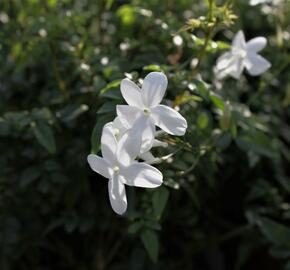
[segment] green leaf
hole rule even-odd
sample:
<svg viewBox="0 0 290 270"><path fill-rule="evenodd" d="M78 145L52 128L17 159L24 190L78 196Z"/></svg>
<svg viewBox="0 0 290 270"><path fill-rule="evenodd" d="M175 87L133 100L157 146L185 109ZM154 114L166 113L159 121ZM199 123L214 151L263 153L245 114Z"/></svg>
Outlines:
<svg viewBox="0 0 290 270"><path fill-rule="evenodd" d="M279 246L283 246L289 248L290 250L290 228L289 228L284 225L265 217L256 217L256 222L262 232L270 242Z"/></svg>
<svg viewBox="0 0 290 270"><path fill-rule="evenodd" d="M224 104L223 100L219 97L215 95L210 95L210 99L214 104L216 107L223 111L224 111Z"/></svg>
<svg viewBox="0 0 290 270"><path fill-rule="evenodd" d="M129 226L128 231L128 233L133 234L134 234L141 230L141 229L144 225L143 221L138 221L136 222L135 222Z"/></svg>
<svg viewBox="0 0 290 270"><path fill-rule="evenodd" d="M121 99L121 92L119 91L120 85L121 80L119 79L117 80L115 80L107 84L107 86L100 90L100 96L113 99Z"/></svg>
<svg viewBox="0 0 290 270"><path fill-rule="evenodd" d="M49 6L53 8L56 7L57 1L58 0L48 0L47 2Z"/></svg>
<svg viewBox="0 0 290 270"><path fill-rule="evenodd" d="M152 261L156 263L158 258L159 247L159 243L157 235L155 231L149 230L144 230L141 234L141 236L140 236L144 246L148 254Z"/></svg>
<svg viewBox="0 0 290 270"><path fill-rule="evenodd" d="M98 114L102 114L115 111L116 109L116 105L118 105L114 102L106 102L106 104L105 102L97 112Z"/></svg>
<svg viewBox="0 0 290 270"><path fill-rule="evenodd" d="M203 99L208 100L209 95L209 91L207 85L202 81L195 79L194 78L193 82L195 85L198 92L201 96Z"/></svg>
<svg viewBox="0 0 290 270"><path fill-rule="evenodd" d="M76 105L74 104L70 104L58 112L57 111L57 116L64 122L69 122L74 120L79 116L84 113L88 110L88 106L86 104Z"/></svg>
<svg viewBox="0 0 290 270"><path fill-rule="evenodd" d="M6 136L8 135L10 131L10 127L8 123L1 118L0 119L0 136Z"/></svg>
<svg viewBox="0 0 290 270"><path fill-rule="evenodd" d="M21 173L20 182L20 187L24 188L25 187L27 186L35 180L41 175L41 171L37 168L35 167L31 167L25 170Z"/></svg>
<svg viewBox="0 0 290 270"><path fill-rule="evenodd" d="M129 5L125 4L127 5L122 5L117 11L117 15L119 16L121 20L123 25L128 26L130 26L134 24L135 20L135 8L133 6Z"/></svg>
<svg viewBox="0 0 290 270"><path fill-rule="evenodd" d="M114 0L107 0L106 3L106 10L110 10L114 2Z"/></svg>
<svg viewBox="0 0 290 270"><path fill-rule="evenodd" d="M258 225L259 228L262 233L268 240L270 242L278 246L279 247L284 247L288 249L290 249L290 228L271 219L266 217L262 217L256 213L252 211L247 211L246 215L250 223Z"/></svg>
<svg viewBox="0 0 290 270"><path fill-rule="evenodd" d="M32 125L32 126L34 134L39 143L45 148L46 148L49 153L54 154L56 151L56 147L54 135L52 128L48 125L44 123L38 123L34 125Z"/></svg>
<svg viewBox="0 0 290 270"><path fill-rule="evenodd" d="M236 141L237 144L240 149L244 151L248 151L256 153L256 154L265 156L269 158L277 158L277 154L272 144L272 142L270 138L261 132L256 131L258 132L247 133L245 132L237 136Z"/></svg>
<svg viewBox="0 0 290 270"><path fill-rule="evenodd" d="M92 153L96 153L99 151L100 147L100 142L102 131L104 125L112 120L114 116L110 114L106 114L97 118L97 122L96 123L91 136L91 144L92 150L91 148Z"/></svg>
<svg viewBox="0 0 290 270"><path fill-rule="evenodd" d="M224 133L219 136L218 137L215 142L215 145L219 148L223 150L227 148L231 143L232 139L231 134L229 132L225 132L227 133Z"/></svg>
<svg viewBox="0 0 290 270"><path fill-rule="evenodd" d="M203 113L199 114L199 115L197 119L197 125L199 129L203 129L207 128L207 127L209 123L209 119L207 114L206 113Z"/></svg>
<svg viewBox="0 0 290 270"><path fill-rule="evenodd" d="M144 65L143 70L148 71L162 71L161 67L158 65L153 64L149 65L145 66Z"/></svg>
<svg viewBox="0 0 290 270"><path fill-rule="evenodd" d="M154 214L156 215L157 219L160 219L162 214L164 210L169 197L169 191L164 187L160 187L154 192L153 197L153 206Z"/></svg>
<svg viewBox="0 0 290 270"><path fill-rule="evenodd" d="M100 91L101 95L105 94L108 90L115 89L113 90L118 89L119 89L121 81L120 79L116 80L115 80L109 83L103 88Z"/></svg>
<svg viewBox="0 0 290 270"><path fill-rule="evenodd" d="M290 270L290 260L288 260L286 264L284 269L286 270Z"/></svg>
<svg viewBox="0 0 290 270"><path fill-rule="evenodd" d="M161 225L156 221L152 220L145 220L143 221L143 225L144 229L146 227L148 229L155 230L157 231L162 229Z"/></svg>

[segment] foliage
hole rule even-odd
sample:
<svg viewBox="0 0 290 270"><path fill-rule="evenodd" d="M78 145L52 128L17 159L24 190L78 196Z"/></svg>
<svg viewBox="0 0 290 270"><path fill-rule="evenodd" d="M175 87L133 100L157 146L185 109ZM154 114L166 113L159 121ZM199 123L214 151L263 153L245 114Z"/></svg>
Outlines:
<svg viewBox="0 0 290 270"><path fill-rule="evenodd" d="M287 0L254 6L250 6L247 0L231 1L165 1L81 0L14 0L0 2L0 61L0 138L0 269L182 269L290 269L290 207L289 203L290 189L290 89L289 78L290 22L289 18L290 6ZM166 103L178 107L190 125L185 137L162 137L170 146L153 150L165 159L157 166L164 173L164 185L156 190L128 188L129 210L124 217L117 217L109 207L106 180L90 171L85 158L91 152L98 153L101 126L115 117L115 104L123 103L119 89L120 80L126 76L135 81L156 70L165 72L169 79L169 85ZM248 39L261 35L266 36L269 44L262 53L272 64L272 68L260 77L251 77L246 74L238 81L231 79L219 81L214 77L213 68L216 58L229 46L231 39L239 29L243 29ZM182 43L173 42L176 35L182 37Z"/></svg>

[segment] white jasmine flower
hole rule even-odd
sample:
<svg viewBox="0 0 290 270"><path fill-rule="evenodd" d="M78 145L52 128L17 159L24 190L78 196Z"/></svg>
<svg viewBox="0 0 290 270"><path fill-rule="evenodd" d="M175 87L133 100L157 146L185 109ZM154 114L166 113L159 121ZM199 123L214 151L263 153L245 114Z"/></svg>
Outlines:
<svg viewBox="0 0 290 270"><path fill-rule="evenodd" d="M271 0L251 0L249 1L250 5L254 6L260 4L262 4L271 2Z"/></svg>
<svg viewBox="0 0 290 270"><path fill-rule="evenodd" d="M266 38L262 37L257 37L250 40L246 43L243 31L239 31L234 38L232 45L231 51L225 53L218 58L216 68L219 77L223 78L228 75L229 75L236 79L239 79L244 68L246 68L250 75L255 76L259 75L266 71L271 65L267 60L258 54L259 50L260 51L266 46L267 42Z"/></svg>
<svg viewBox="0 0 290 270"><path fill-rule="evenodd" d="M142 85L142 90L133 82L131 80L127 79L122 80L121 85L121 92L128 105L117 105L117 114L124 123L125 126L133 127L138 121L138 124L142 130L142 142L146 141L147 145L144 147L149 149L152 147L154 140L153 140L156 130L155 126L157 126L166 132L170 134L179 136L184 135L187 128L187 124L186 119L181 116L178 112L168 106L162 105L160 103L165 94L167 86L167 78L163 73L157 72L150 72L145 78Z"/></svg>
<svg viewBox="0 0 290 270"><path fill-rule="evenodd" d="M124 184L131 186L150 188L154 188L160 186L162 183L163 177L161 172L157 169L145 163L139 163L134 160L140 152L141 142L139 134L133 129L131 129L122 136L118 142L117 142L112 122L104 126L101 139L101 147L102 157L92 154L88 155L88 162L91 168L96 172L109 179L108 186L110 202L113 209L117 214L123 214L127 208L127 201L125 188Z"/></svg>
<svg viewBox="0 0 290 270"><path fill-rule="evenodd" d="M162 147L166 147L169 145L166 143L155 139L155 137L162 133L160 132L155 132L153 139L151 136L147 138L141 134L141 139L142 139L141 143L140 154L137 156L141 157L141 154L148 152L151 149L147 147L149 146L156 147L160 146ZM112 125L117 142L131 127L127 125L128 126L123 125L126 124L126 120L122 121L120 115L113 120ZM136 132L142 132L142 126L138 127L140 128L135 128ZM153 142L148 142L148 140L153 140ZM139 124L142 124L142 120L141 123Z"/></svg>
<svg viewBox="0 0 290 270"><path fill-rule="evenodd" d="M175 45L179 47L180 46L182 46L183 42L183 40L181 36L179 35L177 35L173 37L173 42Z"/></svg>
<svg viewBox="0 0 290 270"><path fill-rule="evenodd" d="M134 132L135 132L135 136L139 136L144 141L141 141L141 145L140 152L137 156L149 164L151 164L155 163L155 161L160 159L155 158L149 150L151 149L148 147L166 147L169 145L165 142L163 142L151 137L147 138L142 137L142 133L136 133L141 131L142 132L142 127L140 127L134 126L136 127ZM113 129L114 135L117 141L119 141L125 133L129 130L130 130L130 127L126 127L121 120L121 116L120 118L119 116L115 118L113 122L110 122ZM156 132L154 136L158 136L161 132ZM147 140L153 140L153 142L147 142ZM133 141L132 141L132 143L137 143Z"/></svg>
<svg viewBox="0 0 290 270"><path fill-rule="evenodd" d="M250 0L249 4L252 6L258 5L261 4L271 4L275 6L275 5L279 5L281 2L281 0Z"/></svg>

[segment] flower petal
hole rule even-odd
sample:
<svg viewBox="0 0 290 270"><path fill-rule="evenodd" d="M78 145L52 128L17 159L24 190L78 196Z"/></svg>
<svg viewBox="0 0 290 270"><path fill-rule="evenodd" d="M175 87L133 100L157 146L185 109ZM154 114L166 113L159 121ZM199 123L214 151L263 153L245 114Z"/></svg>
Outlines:
<svg viewBox="0 0 290 270"><path fill-rule="evenodd" d="M226 68L231 65L231 63L235 60L235 56L230 52L227 52L223 54L217 59L217 63L216 66L218 70L221 70Z"/></svg>
<svg viewBox="0 0 290 270"><path fill-rule="evenodd" d="M153 143L153 146L151 147L168 147L168 143L166 142L165 142L155 139Z"/></svg>
<svg viewBox="0 0 290 270"><path fill-rule="evenodd" d="M116 175L108 181L108 189L110 202L113 209L117 214L121 215L125 213L127 208L127 201L125 187L121 180L118 178L121 178L117 175Z"/></svg>
<svg viewBox="0 0 290 270"><path fill-rule="evenodd" d="M147 164L151 162L156 160L156 159L150 151L149 151L139 154L139 158L145 161Z"/></svg>
<svg viewBox="0 0 290 270"><path fill-rule="evenodd" d="M119 116L120 116L120 120L124 126L129 128L132 127L132 126L137 119L143 115L143 113L139 108L127 105L117 105L116 109L118 117Z"/></svg>
<svg viewBox="0 0 290 270"><path fill-rule="evenodd" d="M141 97L141 92L139 87L132 81L127 78L121 81L121 85L120 87L122 95L128 104L129 105L141 108L141 110L144 106Z"/></svg>
<svg viewBox="0 0 290 270"><path fill-rule="evenodd" d="M224 71L232 77L236 79L239 79L243 71L244 67L244 59L237 57L231 65L225 70Z"/></svg>
<svg viewBox="0 0 290 270"><path fill-rule="evenodd" d="M145 78L143 83L142 88L141 94L144 105L148 107L149 108L151 108L159 104L163 98L164 97L168 82L167 78L164 73L158 72L150 72Z"/></svg>
<svg viewBox="0 0 290 270"><path fill-rule="evenodd" d="M246 45L246 48L248 52L256 53L262 50L267 44L267 39L264 37L257 37L248 41Z"/></svg>
<svg viewBox="0 0 290 270"><path fill-rule="evenodd" d="M122 170L122 174L124 178L124 183L130 186L142 187L147 188L154 188L159 186L162 184L163 176L161 172L157 169L145 163L134 163Z"/></svg>
<svg viewBox="0 0 290 270"><path fill-rule="evenodd" d="M149 151L152 147L154 142L154 138L156 130L155 125L151 117L145 117L143 124L141 121L137 124L137 122L135 128L141 132L142 132L141 136L142 140L141 149L140 148L140 153L143 153Z"/></svg>
<svg viewBox="0 0 290 270"><path fill-rule="evenodd" d="M102 154L104 158L109 164L114 165L116 162L116 156L115 158L117 147L117 141L115 137L114 132L113 123L111 122L109 123L107 123L103 128L101 139L101 148Z"/></svg>
<svg viewBox="0 0 290 270"><path fill-rule="evenodd" d="M152 117L154 121L155 125L156 125L166 132L173 135L177 135L180 136L185 134L187 127L187 122L185 118L183 116L173 109L167 106L163 105L157 105L152 111Z"/></svg>
<svg viewBox="0 0 290 270"><path fill-rule="evenodd" d="M90 154L89 156L88 154L87 160L92 170L100 174L106 178L109 178L111 174L109 166L107 162L102 158L96 155L92 154Z"/></svg>
<svg viewBox="0 0 290 270"><path fill-rule="evenodd" d="M117 116L114 120L113 122L114 134L117 141L121 140L120 139L126 131L131 127L128 126L126 126L125 127L124 122L126 123L126 121L122 121L120 116Z"/></svg>
<svg viewBox="0 0 290 270"><path fill-rule="evenodd" d="M131 164L134 159L139 155L141 147L142 136L141 132L132 128L131 128L122 136L118 143L117 154L117 159L120 165L127 166Z"/></svg>
<svg viewBox="0 0 290 270"><path fill-rule="evenodd" d="M242 50L246 49L246 43L244 34L242 30L241 30L239 31L238 31L233 40L232 45L234 48L235 50L235 48L242 49Z"/></svg>
<svg viewBox="0 0 290 270"><path fill-rule="evenodd" d="M245 65L250 75L255 76L259 75L263 73L268 69L271 67L271 63L261 56L257 54L249 54L246 60Z"/></svg>

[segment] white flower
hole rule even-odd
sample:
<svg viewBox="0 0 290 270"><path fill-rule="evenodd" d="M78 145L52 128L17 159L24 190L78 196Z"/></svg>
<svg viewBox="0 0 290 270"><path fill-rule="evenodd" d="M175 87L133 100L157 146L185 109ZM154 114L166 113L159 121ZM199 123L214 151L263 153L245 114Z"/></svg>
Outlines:
<svg viewBox="0 0 290 270"><path fill-rule="evenodd" d="M253 6L261 4L270 4L276 6L274 5L279 5L281 2L281 0L250 0L250 2L249 2L251 6Z"/></svg>
<svg viewBox="0 0 290 270"><path fill-rule="evenodd" d="M157 72L150 72L145 78L142 86L142 90L133 82L131 80L127 79L122 80L121 85L121 92L128 105L117 105L117 115L121 117L121 121L124 121L124 125L131 127L138 124L142 132L142 142L146 141L147 143L145 148L150 149L154 142L153 138L156 130L154 126L157 126L166 132L173 135L184 135L187 128L187 122L176 110L164 105L159 105L163 97L164 97L167 86L167 78L163 73Z"/></svg>
<svg viewBox="0 0 290 270"><path fill-rule="evenodd" d="M150 150L150 147L166 147L169 145L165 142L160 141L154 138L157 136L162 133L164 132L155 132L154 136L152 139L151 137L147 138L143 136L142 135L142 129L143 131L144 127L136 125L134 125L135 129L134 128L135 136L139 136L140 136L141 140L141 145L140 152L138 155L138 157L149 163L153 162L157 159L151 154ZM130 128L129 126L125 126L126 121L122 121L120 116L119 116L115 118L113 122L110 122L113 129L114 134L117 141L119 141L122 137ZM133 140L132 143L136 143ZM139 135L138 134L138 132L141 132ZM132 133L134 131L131 131L131 135ZM150 141L153 140L153 142Z"/></svg>
<svg viewBox="0 0 290 270"><path fill-rule="evenodd" d="M102 157L92 154L88 155L88 162L91 168L96 172L109 179L108 187L111 206L116 213L121 215L127 210L127 201L126 197L125 184L131 186L150 188L154 188L160 186L162 183L163 177L161 172L155 168L145 163L139 163L134 160L140 152L141 142L140 137L134 128L129 130L119 139L118 143L115 137L115 131L111 122L105 125L102 132L101 145Z"/></svg>
<svg viewBox="0 0 290 270"><path fill-rule="evenodd" d="M232 45L231 51L225 53L218 58L216 68L219 78L222 78L228 75L232 76L234 78L239 79L242 72L245 67L251 76L255 76L259 75L266 71L271 65L267 60L257 53L264 48L267 44L267 40L263 37L258 37L254 38L247 42L246 43L243 31L239 31L234 38Z"/></svg>
<svg viewBox="0 0 290 270"><path fill-rule="evenodd" d="M255 5L267 3L271 2L271 0L250 0L250 5L255 6Z"/></svg>

